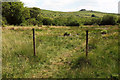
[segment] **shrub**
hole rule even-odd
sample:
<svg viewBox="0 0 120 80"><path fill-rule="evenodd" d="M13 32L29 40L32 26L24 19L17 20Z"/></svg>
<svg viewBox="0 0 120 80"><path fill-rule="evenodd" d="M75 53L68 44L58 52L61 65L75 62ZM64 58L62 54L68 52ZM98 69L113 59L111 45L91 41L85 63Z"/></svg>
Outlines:
<svg viewBox="0 0 120 80"><path fill-rule="evenodd" d="M34 26L38 24L38 21L34 18L29 19L27 21L27 25L34 25Z"/></svg>
<svg viewBox="0 0 120 80"><path fill-rule="evenodd" d="M80 25L78 21L75 20L70 22L66 25L69 26L79 26Z"/></svg>
<svg viewBox="0 0 120 80"><path fill-rule="evenodd" d="M116 16L110 15L104 15L101 22L102 25L115 25L116 23Z"/></svg>
<svg viewBox="0 0 120 80"><path fill-rule="evenodd" d="M36 20L38 21L42 21L43 19L43 17L39 15L40 16L37 16Z"/></svg>
<svg viewBox="0 0 120 80"><path fill-rule="evenodd" d="M58 26L66 26L67 19L62 17L59 17L54 19L52 24Z"/></svg>
<svg viewBox="0 0 120 80"><path fill-rule="evenodd" d="M43 22L43 25L51 25L52 23L52 19L48 18L44 18L42 22Z"/></svg>
<svg viewBox="0 0 120 80"><path fill-rule="evenodd" d="M84 22L84 25L92 25L94 23L91 18L86 18Z"/></svg>
<svg viewBox="0 0 120 80"><path fill-rule="evenodd" d="M72 16L68 17L67 20L66 25L69 26L79 26L80 25L77 18Z"/></svg>
<svg viewBox="0 0 120 80"><path fill-rule="evenodd" d="M94 18L90 21L92 21L92 24L98 24L98 26L101 22L101 18Z"/></svg>
<svg viewBox="0 0 120 80"><path fill-rule="evenodd" d="M93 18L89 19L89 18L85 20L84 25L95 25L93 24L99 25L101 23L101 19L99 18Z"/></svg>

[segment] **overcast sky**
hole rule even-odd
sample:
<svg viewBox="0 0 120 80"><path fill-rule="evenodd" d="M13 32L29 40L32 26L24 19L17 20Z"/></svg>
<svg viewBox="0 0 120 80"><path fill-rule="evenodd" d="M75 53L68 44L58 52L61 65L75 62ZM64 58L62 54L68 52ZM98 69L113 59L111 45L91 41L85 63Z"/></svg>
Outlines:
<svg viewBox="0 0 120 80"><path fill-rule="evenodd" d="M118 1L120 1L120 0L20 0L26 5L24 6L31 7L38 7L42 9L57 11L62 11L66 12L71 11L77 11L81 9L85 9L90 10L98 11L110 13L118 13Z"/></svg>

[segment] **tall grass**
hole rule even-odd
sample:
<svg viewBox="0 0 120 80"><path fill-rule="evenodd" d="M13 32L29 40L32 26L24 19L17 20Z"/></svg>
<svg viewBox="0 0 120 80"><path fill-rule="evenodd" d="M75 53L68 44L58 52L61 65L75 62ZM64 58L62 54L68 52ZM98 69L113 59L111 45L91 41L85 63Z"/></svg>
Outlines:
<svg viewBox="0 0 120 80"><path fill-rule="evenodd" d="M5 79L5 77L10 78L101 78L118 77L118 68L117 64L118 58L118 34L117 30L108 30L106 34L101 34L102 30L90 30L89 33L89 51L88 58L85 57L85 32L83 29L75 27L72 27L68 28L57 28L59 29L53 28L48 28L44 29L36 30L36 50L37 56L35 57L33 56L32 37L32 30L20 31L22 30L3 30L3 43L2 41L3 47L3 67L3 75L2 75ZM64 32L65 34L66 32L72 34L69 36L64 36Z"/></svg>

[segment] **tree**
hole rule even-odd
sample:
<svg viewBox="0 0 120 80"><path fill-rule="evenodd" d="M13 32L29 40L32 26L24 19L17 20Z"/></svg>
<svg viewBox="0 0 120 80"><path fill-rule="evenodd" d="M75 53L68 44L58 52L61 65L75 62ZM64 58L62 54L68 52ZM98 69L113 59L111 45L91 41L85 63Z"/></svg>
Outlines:
<svg viewBox="0 0 120 80"><path fill-rule="evenodd" d="M31 18L36 18L41 15L41 9L40 8L32 7L34 8L30 8L30 14Z"/></svg>
<svg viewBox="0 0 120 80"><path fill-rule="evenodd" d="M22 18L23 14L22 14L24 10L24 9L23 3L21 2L3 2L2 5L2 13L3 17L5 17L8 23L8 24L19 25L21 22L22 24L23 16Z"/></svg>
<svg viewBox="0 0 120 80"><path fill-rule="evenodd" d="M21 2L3 2L2 7L2 14L3 16L6 20L9 25L23 25L21 26L26 25L30 25L28 24L32 25L33 24L34 25L39 24L37 25L41 24L43 19L42 20L41 13L41 9L35 7L31 8L24 7L24 4ZM30 23L31 22L33 23Z"/></svg>
<svg viewBox="0 0 120 80"><path fill-rule="evenodd" d="M22 17L23 21L29 19L30 17L30 10L26 7L25 7L22 12Z"/></svg>
<svg viewBox="0 0 120 80"><path fill-rule="evenodd" d="M42 20L43 22L43 18L40 14L36 19L38 23L38 26L44 25L43 24Z"/></svg>

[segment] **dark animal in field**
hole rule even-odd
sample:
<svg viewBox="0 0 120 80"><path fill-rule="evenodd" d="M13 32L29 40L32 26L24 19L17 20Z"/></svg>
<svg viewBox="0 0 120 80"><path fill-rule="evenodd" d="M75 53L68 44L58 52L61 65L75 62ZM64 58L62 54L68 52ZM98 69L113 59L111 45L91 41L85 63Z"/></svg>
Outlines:
<svg viewBox="0 0 120 80"><path fill-rule="evenodd" d="M80 35L78 32L77 35Z"/></svg>
<svg viewBox="0 0 120 80"><path fill-rule="evenodd" d="M67 32L66 33L65 31L64 36L70 36L71 34Z"/></svg>
<svg viewBox="0 0 120 80"><path fill-rule="evenodd" d="M106 34L106 32L101 32L101 34Z"/></svg>

